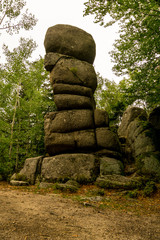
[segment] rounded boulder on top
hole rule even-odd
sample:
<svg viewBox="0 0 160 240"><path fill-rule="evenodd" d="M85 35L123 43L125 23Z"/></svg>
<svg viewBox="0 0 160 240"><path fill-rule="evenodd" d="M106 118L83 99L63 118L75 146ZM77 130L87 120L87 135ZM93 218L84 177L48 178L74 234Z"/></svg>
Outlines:
<svg viewBox="0 0 160 240"><path fill-rule="evenodd" d="M58 24L49 28L48 29L45 36L44 45L47 53L51 52L58 53L71 56L83 61L85 61L91 64L93 64L95 57L96 51L96 47L95 42L93 38L90 34L83 30L79 28L69 25L62 24Z"/></svg>

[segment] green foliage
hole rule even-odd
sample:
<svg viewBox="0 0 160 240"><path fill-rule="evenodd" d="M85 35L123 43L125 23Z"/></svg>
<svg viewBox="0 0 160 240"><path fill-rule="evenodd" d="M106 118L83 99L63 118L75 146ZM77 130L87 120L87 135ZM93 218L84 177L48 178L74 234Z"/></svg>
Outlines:
<svg viewBox="0 0 160 240"><path fill-rule="evenodd" d="M26 176L18 173L17 175L16 173L15 179L18 181L23 181L27 182L28 180Z"/></svg>
<svg viewBox="0 0 160 240"><path fill-rule="evenodd" d="M20 29L23 29L28 30L33 28L37 21L35 18L35 16L28 12L28 9L25 9L26 2L23 0L1 0L0 3L0 31L3 30L10 34L17 33L18 33ZM21 19L20 17L21 15Z"/></svg>
<svg viewBox="0 0 160 240"><path fill-rule="evenodd" d="M127 105L127 99L124 99L122 86L123 84L122 82L118 84L115 83L117 82L112 81L107 80L109 79L104 79L100 76L99 72L97 75L98 85L95 94L95 98L97 106L97 108L103 109L107 111L108 112L111 123L118 123Z"/></svg>
<svg viewBox="0 0 160 240"><path fill-rule="evenodd" d="M111 53L112 58L115 64L113 69L117 75L129 74L129 79L125 80L126 84L125 89L126 96L128 96L132 99L132 103L138 100L139 103L145 103L148 109L158 106L160 103L160 97L159 93L160 87L160 60L159 56L160 50L160 37L159 33L160 21L160 5L159 1L155 0L143 1L145 0L117 0L113 1L103 0L90 0L85 3L86 8L85 11L85 15L91 14L95 14L95 22L105 26L111 25L118 20L121 29L119 39L115 40L114 49ZM106 15L110 15L110 21L106 23Z"/></svg>
<svg viewBox="0 0 160 240"><path fill-rule="evenodd" d="M131 198L137 198L138 197L138 193L137 189L132 191L127 192L127 196Z"/></svg>
<svg viewBox="0 0 160 240"><path fill-rule="evenodd" d="M143 195L146 197L150 197L151 196L156 192L157 188L155 182L151 181L147 182L147 183L143 191Z"/></svg>
<svg viewBox="0 0 160 240"><path fill-rule="evenodd" d="M36 46L32 40L20 39L20 46L10 51L7 46L4 46L4 52L8 63L1 65L0 72L0 137L0 174L6 179L10 172L17 171L23 164L25 158L44 154L44 133L43 126L45 113L48 112L48 108L54 109L54 103L52 99L52 93L49 82L48 75L43 66L43 59L41 58L35 62L30 63L28 59L31 55Z"/></svg>

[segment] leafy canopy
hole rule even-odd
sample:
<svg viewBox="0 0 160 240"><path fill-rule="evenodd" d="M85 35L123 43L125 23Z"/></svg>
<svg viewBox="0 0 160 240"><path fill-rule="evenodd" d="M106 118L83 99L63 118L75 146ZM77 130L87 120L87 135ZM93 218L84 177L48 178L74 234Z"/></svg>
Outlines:
<svg viewBox="0 0 160 240"><path fill-rule="evenodd" d="M91 14L95 14L95 22L99 23L105 27L111 25L118 20L120 27L120 37L115 42L114 49L111 53L113 62L115 63L113 69L117 75L123 75L128 74L129 78L127 81L126 93L130 94L133 101L137 100L146 102L146 106L150 108L160 104L160 97L159 93L160 87L160 36L159 32L160 28L160 0L117 0L113 1L105 0L90 0L85 3L86 8L85 11L85 15ZM110 15L111 19L106 23L106 15Z"/></svg>
<svg viewBox="0 0 160 240"><path fill-rule="evenodd" d="M36 20L34 15L28 12L28 9L25 9L26 2L23 0L0 0L0 31L3 30L4 30L9 34L18 33L20 29L24 29L27 30L32 29L34 25L36 25L37 20Z"/></svg>
<svg viewBox="0 0 160 240"><path fill-rule="evenodd" d="M110 120L110 125L117 124L118 124L121 117L125 108L126 108L129 103L128 101L129 101L124 94L123 90L125 86L125 82L124 81L120 81L122 82L118 84L114 81L111 81L107 79L104 79L98 72L97 77L98 85L94 95L97 107L98 108L105 110L108 112Z"/></svg>
<svg viewBox="0 0 160 240"><path fill-rule="evenodd" d="M45 71L42 58L34 62L30 62L29 59L36 46L35 42L30 39L26 39L20 38L20 45L11 52L7 46L3 47L7 62L6 64L1 65L0 74L0 153L1 151L0 160L0 175L5 177L10 173L20 168L26 158L44 154L44 115L50 109L52 111L55 107L52 97L52 93L49 82L48 73Z"/></svg>

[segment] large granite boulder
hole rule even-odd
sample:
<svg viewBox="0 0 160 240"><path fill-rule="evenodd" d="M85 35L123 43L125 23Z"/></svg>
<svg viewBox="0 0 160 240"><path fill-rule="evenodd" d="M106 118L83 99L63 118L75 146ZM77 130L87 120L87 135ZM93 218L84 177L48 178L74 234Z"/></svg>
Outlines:
<svg viewBox="0 0 160 240"><path fill-rule="evenodd" d="M143 117L143 119L147 119L147 115L145 111L143 109L136 107L130 107L128 108L127 108L122 117L122 120L120 125L118 129L118 134L120 138L126 138L127 134L128 127L130 123L136 119L136 118L140 116L142 120Z"/></svg>
<svg viewBox="0 0 160 240"><path fill-rule="evenodd" d="M94 108L94 104L93 99L89 98L90 97L76 95L68 94L57 94L55 95L54 96L54 101L56 105L57 109L57 110L61 111L61 110L78 109L92 109Z"/></svg>
<svg viewBox="0 0 160 240"><path fill-rule="evenodd" d="M95 109L94 113L94 117L95 127L99 128L100 127L109 127L109 117L108 113L104 110L99 109Z"/></svg>
<svg viewBox="0 0 160 240"><path fill-rule="evenodd" d="M83 30L73 26L60 24L55 25L49 28L48 29L45 36L44 45L47 53L49 52L53 52L62 54L72 56L82 61L84 61L88 62L92 64L94 62L95 54L96 50L95 43L92 36L88 33Z"/></svg>
<svg viewBox="0 0 160 240"><path fill-rule="evenodd" d="M98 148L103 149L114 150L112 151L120 152L120 144L117 134L116 134L110 130L110 129L106 127L101 127L103 128L96 128L96 136L97 144Z"/></svg>
<svg viewBox="0 0 160 240"><path fill-rule="evenodd" d="M38 156L40 157L28 158L26 159L23 167L18 174L14 174L11 178L11 184L14 185L27 185L27 182L31 184L31 185L35 184L36 178L36 177L40 172L41 165L43 158L43 156Z"/></svg>
<svg viewBox="0 0 160 240"><path fill-rule="evenodd" d="M64 133L50 133L49 135L45 135L45 144L46 152L51 156L55 155L56 154L74 152L88 152L95 151L96 147L96 142L95 133L93 129L89 129L91 130L84 130L72 132Z"/></svg>
<svg viewBox="0 0 160 240"><path fill-rule="evenodd" d="M160 130L160 106L158 107L157 107L154 109L153 110L150 114L149 117L149 121L153 127L154 128L157 130Z"/></svg>
<svg viewBox="0 0 160 240"><path fill-rule="evenodd" d="M151 131L148 129L144 129L143 124L142 122L137 119L133 120L128 127L127 142L131 148L133 157L135 158L141 154L145 154L144 153L156 151L156 146L155 148L154 140L152 136Z"/></svg>
<svg viewBox="0 0 160 240"><path fill-rule="evenodd" d="M43 181L52 182L60 181L65 182L69 179L71 179L75 180L80 183L84 183L92 182L95 180L99 173L98 163L95 156L92 154L60 154L62 155L57 155L53 157L48 157L43 159L43 161L41 171L41 176L43 180Z"/></svg>
<svg viewBox="0 0 160 240"><path fill-rule="evenodd" d="M102 176L97 178L96 183L99 187L109 189L107 188L116 189L136 189L141 186L141 181L140 179L135 177L129 178L128 177L114 174L112 175L108 175Z"/></svg>
<svg viewBox="0 0 160 240"><path fill-rule="evenodd" d="M140 174L144 175L153 176L158 179L159 179L160 173L160 156L158 144L157 137L158 128L157 130L154 129L152 124L147 119L146 121L145 113L142 111L142 114L137 117L139 118L134 117L130 118L132 119L126 128L125 137L126 137L126 141L125 150L129 149L131 153L132 157L132 161L135 165L137 173ZM129 116L132 115L128 111ZM125 116L127 120L129 117ZM140 111L141 113L141 110L137 110Z"/></svg>
<svg viewBox="0 0 160 240"><path fill-rule="evenodd" d="M90 64L86 62L71 58L70 59L66 58L61 58L56 64L52 70L50 74L50 80L52 85L57 84L64 84L77 85L86 87L91 88L93 92L94 92L97 86L97 76L93 66Z"/></svg>
<svg viewBox="0 0 160 240"><path fill-rule="evenodd" d="M148 153L141 155L136 159L136 165L139 172L144 175L148 175L155 178L156 179L160 182L160 153L152 152L148 152Z"/></svg>
<svg viewBox="0 0 160 240"><path fill-rule="evenodd" d="M100 159L100 176L110 175L114 174L118 175L122 175L124 171L124 168L122 162L114 158L106 157L102 157L98 159Z"/></svg>
<svg viewBox="0 0 160 240"><path fill-rule="evenodd" d="M51 133L55 133L53 132L60 133L64 133L73 131L89 129L93 129L94 127L93 111L92 111L88 109L84 109L82 110L76 110L60 111L50 112L45 115L45 119L44 124L45 135L49 135Z"/></svg>
<svg viewBox="0 0 160 240"><path fill-rule="evenodd" d="M82 86L77 85L63 84L54 84L53 87L53 91L54 95L59 94L69 94L74 95L85 96L91 98L93 98L93 95L92 90L93 89Z"/></svg>

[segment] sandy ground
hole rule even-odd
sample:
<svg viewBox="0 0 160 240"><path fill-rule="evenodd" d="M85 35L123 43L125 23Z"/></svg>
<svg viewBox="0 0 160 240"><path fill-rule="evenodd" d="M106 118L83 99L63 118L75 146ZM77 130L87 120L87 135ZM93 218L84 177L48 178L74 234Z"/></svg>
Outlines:
<svg viewBox="0 0 160 240"><path fill-rule="evenodd" d="M138 215L132 212L108 209L100 209L89 205L85 205L71 199L65 198L58 194L51 193L43 194L36 194L32 192L21 191L3 186L4 187L0 187L0 240L42 240L46 239L55 240L71 239L92 240L156 240L160 239L160 217L159 213L143 214Z"/></svg>

